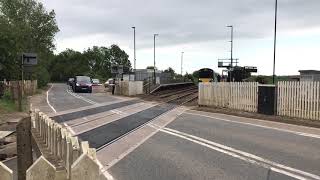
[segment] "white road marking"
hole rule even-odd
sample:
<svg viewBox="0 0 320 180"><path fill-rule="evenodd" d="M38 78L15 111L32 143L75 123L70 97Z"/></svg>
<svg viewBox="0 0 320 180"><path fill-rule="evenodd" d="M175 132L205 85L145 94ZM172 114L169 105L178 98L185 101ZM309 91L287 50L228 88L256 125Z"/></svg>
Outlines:
<svg viewBox="0 0 320 180"><path fill-rule="evenodd" d="M155 128L155 131L151 133L133 146L131 147L127 150L118 156L117 158L113 160L108 164L104 167L105 172L106 171L129 154L132 152L146 141L158 132L159 132L162 127L164 127L173 121L185 111L188 109L183 109L174 117L170 117L166 118L167 122L162 125L161 128ZM152 124L156 126L160 127L160 126L153 124L158 120L160 120L173 111L172 109L171 111L169 111L164 114L159 116L150 122L146 123L142 128L146 127L147 126L152 126ZM134 133L135 131L131 132ZM140 129L136 130L137 131Z"/></svg>
<svg viewBox="0 0 320 180"><path fill-rule="evenodd" d="M51 86L46 93L46 99L48 106L52 109L54 113L58 113L57 112L54 107L50 104L49 99L49 91L52 89L53 85L52 83Z"/></svg>
<svg viewBox="0 0 320 180"><path fill-rule="evenodd" d="M96 160L96 161L99 166L100 170L102 173L107 179L108 180L114 180L113 176L104 168L101 162L97 159Z"/></svg>
<svg viewBox="0 0 320 180"><path fill-rule="evenodd" d="M68 89L69 90L66 90L68 94L69 94L77 98L89 103L94 105L97 104L99 104L89 99L85 98L84 97L79 95L72 92Z"/></svg>
<svg viewBox="0 0 320 180"><path fill-rule="evenodd" d="M76 134L72 129L71 127L66 124L68 123L63 123L66 128L73 134L71 135L75 135Z"/></svg>
<svg viewBox="0 0 320 180"><path fill-rule="evenodd" d="M104 169L107 170L110 168L125 157L132 152L138 147L154 135L160 130L157 130L153 132L143 139L138 143L131 147L126 151L120 155L117 159L115 159L108 164L106 166Z"/></svg>
<svg viewBox="0 0 320 180"><path fill-rule="evenodd" d="M274 171L300 180L305 180L311 178L318 180L320 180L320 176L313 174L300 170L280 164L263 158L252 154L235 149L230 147L213 142L202 138L185 133L172 129L168 128L164 128L162 129L155 125L151 124L149 124L149 126L159 130L159 131L187 140L214 150L228 155L245 161L254 164L264 167L268 169L270 168Z"/></svg>
<svg viewBox="0 0 320 180"><path fill-rule="evenodd" d="M293 131L279 128L266 126L262 125L255 124L251 123L237 121L226 119L214 117L209 116L201 114L186 112L185 113L185 114L196 115L196 116L200 116L213 119L222 121L235 123L239 124L243 124L253 126L262 128L275 130L285 132L291 133L302 136L314 138L320 139L320 135L313 134L300 132L298 131Z"/></svg>

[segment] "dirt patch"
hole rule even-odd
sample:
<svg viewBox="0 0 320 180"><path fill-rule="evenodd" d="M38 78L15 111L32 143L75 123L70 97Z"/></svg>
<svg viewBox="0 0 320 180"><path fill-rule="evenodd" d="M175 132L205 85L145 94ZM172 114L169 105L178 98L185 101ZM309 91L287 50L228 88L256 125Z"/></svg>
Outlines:
<svg viewBox="0 0 320 180"><path fill-rule="evenodd" d="M258 119L276 122L298 125L310 127L320 128L320 121L310 120L294 118L289 117L275 116L266 115L255 113L240 111L226 108L212 107L196 106L198 107L193 108L193 110L203 111L208 112L225 114L243 117Z"/></svg>

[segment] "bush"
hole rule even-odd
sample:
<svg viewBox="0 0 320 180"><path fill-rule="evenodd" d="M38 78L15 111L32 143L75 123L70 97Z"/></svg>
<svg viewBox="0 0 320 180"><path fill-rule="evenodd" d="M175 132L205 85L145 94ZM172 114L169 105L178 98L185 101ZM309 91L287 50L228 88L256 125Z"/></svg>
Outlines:
<svg viewBox="0 0 320 180"><path fill-rule="evenodd" d="M2 98L5 100L9 100L8 101L13 99L12 96L11 92L9 90L5 90Z"/></svg>
<svg viewBox="0 0 320 180"><path fill-rule="evenodd" d="M37 70L37 74L38 88L41 88L47 86L48 82L49 84L50 79L50 75L46 68L42 67L39 67Z"/></svg>

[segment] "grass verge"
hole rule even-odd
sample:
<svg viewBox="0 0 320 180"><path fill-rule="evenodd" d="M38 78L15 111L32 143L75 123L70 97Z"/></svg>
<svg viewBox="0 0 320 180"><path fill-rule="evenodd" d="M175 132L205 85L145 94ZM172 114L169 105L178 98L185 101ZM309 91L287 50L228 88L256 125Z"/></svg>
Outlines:
<svg viewBox="0 0 320 180"><path fill-rule="evenodd" d="M15 112L17 109L15 104L14 101L9 100L5 99L0 99L0 112L3 113L8 113Z"/></svg>

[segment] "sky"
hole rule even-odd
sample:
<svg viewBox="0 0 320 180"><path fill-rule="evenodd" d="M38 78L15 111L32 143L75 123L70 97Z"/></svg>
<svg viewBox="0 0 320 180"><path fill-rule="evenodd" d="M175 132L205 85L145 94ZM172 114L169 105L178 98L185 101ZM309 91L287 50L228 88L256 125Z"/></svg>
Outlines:
<svg viewBox="0 0 320 180"><path fill-rule="evenodd" d="M156 38L156 67L160 69L171 67L175 69L178 74L181 70L181 52L184 52L183 59L183 73L190 73L201 68L208 67L220 73L223 70L218 68L218 59L230 58L230 29L225 26L234 25L234 47L233 58L238 58L240 66L258 66L258 75L272 75L273 67L274 9L275 0L136 0L40 0L48 10L54 10L60 31L56 37L56 54L68 48L81 51L93 46L108 46L116 44L126 51L133 65L133 31L132 26L136 26L136 58L137 68L145 68L153 64L153 34L160 34ZM320 70L320 59L318 53L320 49L320 0L278 0L278 15L276 69L276 75L297 75L299 70L313 69Z"/></svg>

